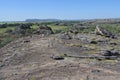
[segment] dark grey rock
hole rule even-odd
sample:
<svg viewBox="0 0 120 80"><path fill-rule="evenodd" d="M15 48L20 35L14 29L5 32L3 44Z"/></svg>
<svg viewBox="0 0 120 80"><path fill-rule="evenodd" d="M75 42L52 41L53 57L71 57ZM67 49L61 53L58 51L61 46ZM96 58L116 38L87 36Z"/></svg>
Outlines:
<svg viewBox="0 0 120 80"><path fill-rule="evenodd" d="M100 35L107 37L109 37L115 39L116 39L115 35L109 31L98 25L97 25L95 30L95 34Z"/></svg>
<svg viewBox="0 0 120 80"><path fill-rule="evenodd" d="M110 43L110 45L117 45L117 43L113 42L114 43Z"/></svg>
<svg viewBox="0 0 120 80"><path fill-rule="evenodd" d="M55 55L51 57L52 59L57 60L64 60L64 57L60 56L57 55L56 57Z"/></svg>
<svg viewBox="0 0 120 80"><path fill-rule="evenodd" d="M90 72L95 73L99 73L101 71L99 70L93 70Z"/></svg>
<svg viewBox="0 0 120 80"><path fill-rule="evenodd" d="M89 27L88 26L84 26L81 24L77 24L73 25L73 28L71 29L75 30L79 30L88 29Z"/></svg>
<svg viewBox="0 0 120 80"><path fill-rule="evenodd" d="M25 34L27 30L31 29L30 25L24 24L22 24L18 26L15 28L15 31L14 29L12 33L15 34Z"/></svg>
<svg viewBox="0 0 120 80"><path fill-rule="evenodd" d="M0 68L5 66L5 65L1 63L0 66Z"/></svg>
<svg viewBox="0 0 120 80"><path fill-rule="evenodd" d="M120 53L118 51L112 50L105 50L107 51L103 51L101 54L104 56L115 56L120 57Z"/></svg>
<svg viewBox="0 0 120 80"><path fill-rule="evenodd" d="M93 44L97 44L99 42L95 41L91 41L90 43Z"/></svg>
<svg viewBox="0 0 120 80"><path fill-rule="evenodd" d="M63 39L67 39L68 40L73 38L67 33L62 33L64 34L60 34L60 38Z"/></svg>
<svg viewBox="0 0 120 80"><path fill-rule="evenodd" d="M54 33L50 27L46 25L43 25L39 26L39 28L33 33L36 34L43 34L47 35L52 34Z"/></svg>
<svg viewBox="0 0 120 80"><path fill-rule="evenodd" d="M25 40L22 42L26 43L30 42L30 40Z"/></svg>

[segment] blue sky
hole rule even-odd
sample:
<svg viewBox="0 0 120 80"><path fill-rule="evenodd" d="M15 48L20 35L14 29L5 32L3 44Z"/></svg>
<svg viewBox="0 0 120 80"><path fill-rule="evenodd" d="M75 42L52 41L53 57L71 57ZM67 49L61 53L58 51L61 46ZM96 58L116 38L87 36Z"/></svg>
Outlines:
<svg viewBox="0 0 120 80"><path fill-rule="evenodd" d="M86 19L103 18L120 18L120 0L0 0L0 21L19 21L27 19L35 18L40 19L52 18L63 19Z"/></svg>

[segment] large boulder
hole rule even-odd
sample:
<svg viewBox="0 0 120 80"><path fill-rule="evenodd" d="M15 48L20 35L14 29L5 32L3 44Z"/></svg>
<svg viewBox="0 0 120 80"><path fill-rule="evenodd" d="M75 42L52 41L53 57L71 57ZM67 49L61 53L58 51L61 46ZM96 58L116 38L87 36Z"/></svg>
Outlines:
<svg viewBox="0 0 120 80"><path fill-rule="evenodd" d="M54 33L51 28L46 25L42 25L38 27L40 28L36 29L38 30L33 33L35 34L43 34L47 35L52 34Z"/></svg>
<svg viewBox="0 0 120 80"><path fill-rule="evenodd" d="M30 26L31 25L26 24L22 24L18 26L18 29L31 29Z"/></svg>
<svg viewBox="0 0 120 80"><path fill-rule="evenodd" d="M116 37L109 31L98 25L97 25L95 30L95 34L104 36L114 38Z"/></svg>
<svg viewBox="0 0 120 80"><path fill-rule="evenodd" d="M67 33L62 33L60 34L60 38L63 39L69 40L73 38L68 34L70 33L65 32Z"/></svg>
<svg viewBox="0 0 120 80"><path fill-rule="evenodd" d="M25 34L27 30L30 30L31 29L30 25L26 24L22 24L18 26L17 26L13 32L15 34Z"/></svg>
<svg viewBox="0 0 120 80"><path fill-rule="evenodd" d="M90 27L86 26L85 26L81 24L76 24L74 25L73 26L73 30L79 30L88 29Z"/></svg>

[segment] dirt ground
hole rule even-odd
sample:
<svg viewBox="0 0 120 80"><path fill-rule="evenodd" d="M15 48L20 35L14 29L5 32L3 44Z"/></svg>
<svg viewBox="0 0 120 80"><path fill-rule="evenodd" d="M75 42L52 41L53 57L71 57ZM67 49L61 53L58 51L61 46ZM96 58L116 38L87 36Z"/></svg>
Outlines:
<svg viewBox="0 0 120 80"><path fill-rule="evenodd" d="M96 36L95 34L80 34L76 36L80 38L78 39L68 39L70 40L60 39L58 36L60 35L52 35L47 37L43 37L40 35L34 35L30 37L21 38L11 43L0 49L0 80L119 80L120 78L120 62L118 59L114 60L105 60L89 59L87 58L83 59L71 57L64 57L64 60L55 60L51 58L52 56L57 55L64 56L64 54L71 56L81 56L98 55L103 50L111 50L113 49L119 52L120 48L120 39L118 35L118 39L112 39L100 36ZM96 44L91 44L90 41L94 41L92 40L99 42ZM117 44L112 44L115 43Z"/></svg>

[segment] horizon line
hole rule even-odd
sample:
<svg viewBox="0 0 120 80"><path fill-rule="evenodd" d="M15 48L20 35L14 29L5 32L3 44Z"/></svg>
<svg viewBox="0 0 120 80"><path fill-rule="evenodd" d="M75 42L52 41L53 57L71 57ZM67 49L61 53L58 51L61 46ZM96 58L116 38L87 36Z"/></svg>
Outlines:
<svg viewBox="0 0 120 80"><path fill-rule="evenodd" d="M20 20L8 20L0 21L1 22L26 22L26 20L35 20L33 19L40 20L51 20L62 21L66 20L64 21L74 21L87 20L98 20L111 19L120 19L120 18L90 18L78 19L63 19L51 18L40 18L42 19L36 18L28 18L30 19Z"/></svg>

